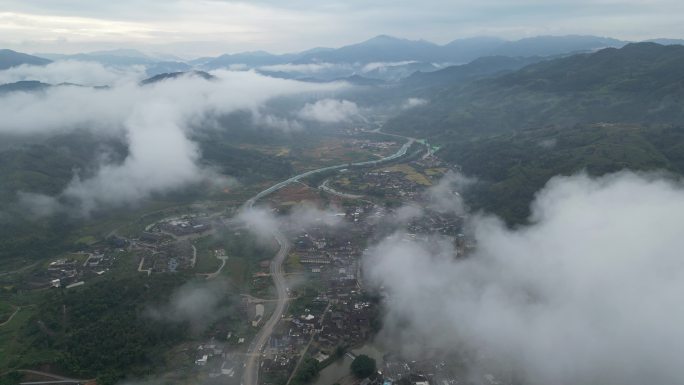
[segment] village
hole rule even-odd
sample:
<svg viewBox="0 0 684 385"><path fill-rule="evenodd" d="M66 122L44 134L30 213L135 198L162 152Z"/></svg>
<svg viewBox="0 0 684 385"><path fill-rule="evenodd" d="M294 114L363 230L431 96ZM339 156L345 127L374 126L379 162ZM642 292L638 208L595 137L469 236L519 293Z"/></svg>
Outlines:
<svg viewBox="0 0 684 385"><path fill-rule="evenodd" d="M274 330L264 350L259 371L261 384L282 385L300 381L319 383L303 374L316 367L316 372L322 372L356 356L358 349L369 344L382 325L382 293L364 288L362 259L368 245L384 226L396 229L392 223L401 205L396 204L395 198L402 203L423 203L425 189L438 180L449 168L436 159L424 158L386 170L362 170L352 176L350 171L343 171L333 183L337 188L339 179L351 180L346 184L349 193L356 192L357 185L370 182L379 188L395 191L395 195L388 194L385 200L350 199L344 194L326 193L345 199L338 215L343 216L342 232L338 227L315 226L289 235L293 246L285 264L286 274L291 277L292 287L288 288L290 299L288 310ZM438 359L418 361L405 359L395 352L387 352L379 358L378 374L363 382L383 384L399 383L452 385L460 383L464 375ZM414 239L439 234L449 238L461 257L474 247L473 242L461 233L464 221L462 214L426 210L424 214L411 219L403 227L404 236ZM246 318L257 329L270 311L261 303L244 301L252 309ZM214 366L213 375L218 377L220 368L233 367L231 359ZM347 373L339 378L341 384L356 383ZM204 357L198 355L198 366L202 366ZM279 201L277 196L269 202L277 206ZM264 264L263 271L254 277L266 275Z"/></svg>
<svg viewBox="0 0 684 385"><path fill-rule="evenodd" d="M276 213L284 209L283 202L291 203L294 195L299 202L321 197L336 207L337 215L342 221L341 228L321 225L290 231L288 237L292 245L284 265L289 282L287 311L277 324L265 347L259 369L261 385L285 385L291 383L305 367L315 361L316 373L335 363L350 360L356 350L372 341L382 324L382 293L364 288L362 258L369 245L389 232L400 230L406 238L419 239L438 234L450 238L459 255L465 255L474 245L462 233L464 218L460 213L425 210L403 222L397 222L397 217L407 204L425 205L425 191L452 168L432 155L370 169L344 170L322 183L282 189L267 201ZM239 234L229 216L198 213L162 219L148 225L134 238L111 237L106 244L89 247L69 258L52 260L36 280L44 286L69 288L85 284L88 279L106 274L122 255L132 256L137 273L147 275L186 272L205 280L215 279L231 257L224 248L202 249L202 241L232 231ZM241 383L246 353L253 337L273 311L272 285L269 269L269 255L253 263L248 291L240 296L239 313L227 321L217 321L196 344L184 350L195 372L202 378L236 385ZM445 372L439 362L406 360L393 352L386 352L379 360L378 372L372 382L385 385L401 381L419 385L453 385L458 383L453 374ZM198 272L198 247L201 261L214 258L223 262L216 272ZM375 142L364 140L356 144L365 147L384 150L397 146L394 142ZM347 375L342 384L353 384Z"/></svg>

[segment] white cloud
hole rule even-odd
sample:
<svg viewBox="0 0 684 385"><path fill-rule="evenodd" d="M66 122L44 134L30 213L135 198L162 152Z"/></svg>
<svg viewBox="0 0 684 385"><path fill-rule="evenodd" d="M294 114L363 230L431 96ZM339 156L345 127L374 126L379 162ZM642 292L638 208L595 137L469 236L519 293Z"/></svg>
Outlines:
<svg viewBox="0 0 684 385"><path fill-rule="evenodd" d="M538 144L539 146L545 149L550 149L554 148L557 144L557 139L555 138L549 138L551 139L547 139L541 140Z"/></svg>
<svg viewBox="0 0 684 385"><path fill-rule="evenodd" d="M342 218L339 211L329 207L329 208L322 210L310 204L299 204L292 209L285 218L285 226L296 231L299 230L305 230L313 226L334 227L342 224Z"/></svg>
<svg viewBox="0 0 684 385"><path fill-rule="evenodd" d="M475 178L467 177L460 173L448 171L439 181L428 188L422 193L420 201L410 202L399 207L393 210L386 216L382 216L378 217L372 216L369 219L372 224L379 225L383 232L392 231L399 229L405 229L408 224L417 219L423 218L429 211L445 214L454 214L458 216L466 214L466 207L460 194L476 182Z"/></svg>
<svg viewBox="0 0 684 385"><path fill-rule="evenodd" d="M402 105L401 109L408 109L425 105L429 102L429 101L423 98L419 98L411 97L413 98L408 98Z"/></svg>
<svg viewBox="0 0 684 385"><path fill-rule="evenodd" d="M475 183L475 179L467 177L460 173L449 171L435 184L426 190L425 194L427 203L426 206L434 211L442 213L453 213L460 215L465 214L465 208L463 200L460 193L470 186Z"/></svg>
<svg viewBox="0 0 684 385"><path fill-rule="evenodd" d="M386 70L388 68L400 66L415 63L415 61L400 61L396 62L374 62L364 65L361 71L365 73L377 70L381 72Z"/></svg>
<svg viewBox="0 0 684 385"><path fill-rule="evenodd" d="M237 216L237 221L243 224L255 235L262 241L271 239L280 227L280 223L275 214L262 207L243 210Z"/></svg>
<svg viewBox="0 0 684 385"><path fill-rule="evenodd" d="M63 207L57 200L52 197L41 194L39 194L28 192L18 192L18 204L27 209L29 216L38 218L52 215L63 209Z"/></svg>
<svg viewBox="0 0 684 385"><path fill-rule="evenodd" d="M179 124L180 119L176 114L174 104L160 102L142 103L134 109L126 123L129 154L122 164L103 164L94 178L82 180L76 176L61 194L66 198L78 200L84 213L90 212L103 205L121 205L127 202L136 202L152 194L170 191L181 186L210 179L212 173L197 166L200 154L196 144L188 139Z"/></svg>
<svg viewBox="0 0 684 385"><path fill-rule="evenodd" d="M43 66L23 65L11 68L0 72L0 84L11 83L26 80L36 80L50 84L70 83L87 86L98 86L123 84L141 80L145 74L144 67L140 66L134 66L123 69L105 67L99 63L76 61L56 61Z"/></svg>
<svg viewBox="0 0 684 385"><path fill-rule="evenodd" d="M256 124L260 124L265 126L281 130L287 132L298 131L303 129L302 124L298 121L280 117L270 114L265 114L258 111L255 111L253 115L254 120Z"/></svg>
<svg viewBox="0 0 684 385"><path fill-rule="evenodd" d="M239 63L237 64L230 64L228 67L229 70L236 71L245 71L250 69L248 65Z"/></svg>
<svg viewBox="0 0 684 385"><path fill-rule="evenodd" d="M308 103L299 111L298 116L303 119L308 120L317 121L325 123L334 123L350 121L352 119L360 116L360 112L358 106L353 102L345 100L328 99L325 99L314 102L316 103Z"/></svg>
<svg viewBox="0 0 684 385"><path fill-rule="evenodd" d="M684 189L681 184L653 176L625 172L596 179L584 175L554 178L538 195L532 207L532 225L512 230L493 217L476 217L471 224L478 249L468 258L455 261L453 244L445 241L425 243L407 241L395 236L382 242L366 256L365 269L371 282L385 287L388 294L384 336L404 351L423 352L428 348L470 352L471 369L494 373L504 379L514 377L527 384L671 384L684 382L680 361L684 348L684 312L681 306L681 294L684 290L684 260L681 255L683 245L681 230L684 226Z"/></svg>
<svg viewBox="0 0 684 385"><path fill-rule="evenodd" d="M390 224L399 224L404 225L414 219L422 217L424 214L424 209L416 204L408 204L402 206L395 210L390 218Z"/></svg>
<svg viewBox="0 0 684 385"><path fill-rule="evenodd" d="M322 209L307 203L296 205L290 212L284 215L278 215L274 210L261 206L242 210L235 219L239 223L243 224L255 235L262 241L266 241L271 240L274 234L280 231L284 232L295 233L308 230L315 227L320 228L326 228L339 227L343 225L343 219L335 208L330 207Z"/></svg>
<svg viewBox="0 0 684 385"><path fill-rule="evenodd" d="M226 297L228 286L226 282L219 280L214 280L207 282L190 282L180 287L171 294L169 301L165 305L156 307L149 307L144 314L152 319L176 323L181 322L188 322L192 331L196 333L200 332L212 323L229 312L228 307L219 305Z"/></svg>
<svg viewBox="0 0 684 385"><path fill-rule="evenodd" d="M318 73L326 70L335 69L339 68L340 66L335 64L329 63L321 63L299 64L288 63L286 64L280 64L263 66L258 69L266 71L272 71L293 72L307 74Z"/></svg>
<svg viewBox="0 0 684 385"><path fill-rule="evenodd" d="M91 130L105 135L124 136L129 148L129 154L122 163L103 163L93 177L82 179L76 176L56 200L74 203L86 214L102 205L119 205L144 199L153 194L165 192L205 180L221 180L209 170L198 165L200 156L196 144L189 139L190 131L213 117L241 109L258 112L260 106L272 97L312 91L328 91L339 89L344 84L313 84L266 77L250 72L216 71L217 80L209 81L191 75L143 86L131 83L100 90L83 87L54 87L42 93L11 93L0 97L0 115L4 118L0 133L28 135L71 131L78 128ZM285 123L271 119L272 126L281 126ZM41 197L42 207L46 207L46 197ZM24 198L36 201L36 195Z"/></svg>

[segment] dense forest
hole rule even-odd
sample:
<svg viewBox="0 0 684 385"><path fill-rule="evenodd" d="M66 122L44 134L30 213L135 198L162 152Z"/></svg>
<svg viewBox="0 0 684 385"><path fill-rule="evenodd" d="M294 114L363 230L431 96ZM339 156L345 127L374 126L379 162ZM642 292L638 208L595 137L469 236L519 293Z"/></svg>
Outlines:
<svg viewBox="0 0 684 385"><path fill-rule="evenodd" d="M582 171L592 175L600 175L625 169L640 170L664 170L677 174L684 174L684 148L681 143L684 135L684 45L665 46L653 43L626 44L622 49L609 48L594 53L580 54L531 64L519 70L483 79L453 84L434 95L427 104L404 112L387 123L386 130L427 138L442 146L440 156L461 166L465 173L479 178L481 182L467 191L468 199L473 208L491 211L503 217L509 224L524 223L529 213L529 206L536 192L554 175L567 175Z"/></svg>
<svg viewBox="0 0 684 385"><path fill-rule="evenodd" d="M61 352L56 356L54 364L81 378L98 377L98 382L105 385L114 383L125 376L143 376L152 367L161 367L164 361L164 351L185 338L188 333L188 324L181 322L167 322L153 319L145 315L146 308L166 302L171 292L188 279L184 275L172 275L136 276L118 280L108 279L83 288L55 291L46 296L37 315L31 320L22 337L26 342L26 351L46 349Z"/></svg>
<svg viewBox="0 0 684 385"><path fill-rule="evenodd" d="M535 194L554 175L569 175L583 171L591 175L601 175L626 169L646 171L663 170L678 174L684 174L684 126L651 126L616 124L593 124L568 127L546 127L452 142L442 149L440 156L461 166L464 173L476 176L480 181L466 192L466 198L474 209L482 209L496 213L512 224L524 222L529 214L529 205Z"/></svg>
<svg viewBox="0 0 684 385"><path fill-rule="evenodd" d="M628 44L622 49L606 49L590 54L582 54L533 64L511 73L466 83L458 83L429 97L430 103L407 111L390 120L387 125L388 130L420 136L426 136L445 142L458 140L462 137L553 125L567 126L600 122L621 123L670 123L681 124L684 119L684 46L664 46L653 43Z"/></svg>
<svg viewBox="0 0 684 385"><path fill-rule="evenodd" d="M47 253L51 253L63 249L68 238L67 234L80 224L75 219L63 213L47 218L34 218L27 208L17 204L20 192L26 192L56 195L69 183L75 172L84 177L93 173L98 160L107 158L113 161L120 161L128 151L121 141L111 138L97 138L95 134L86 130L26 142L13 142L11 138L5 138L3 145L0 149L0 233L0 260L22 257L27 258L43 257Z"/></svg>

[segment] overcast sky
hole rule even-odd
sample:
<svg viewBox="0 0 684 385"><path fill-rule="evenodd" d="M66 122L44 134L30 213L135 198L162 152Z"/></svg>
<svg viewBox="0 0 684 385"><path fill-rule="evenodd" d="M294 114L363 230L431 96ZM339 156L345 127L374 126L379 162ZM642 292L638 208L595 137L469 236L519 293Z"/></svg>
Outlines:
<svg viewBox="0 0 684 385"><path fill-rule="evenodd" d="M635 40L665 37L684 38L684 1L678 0L394 0L254 0L250 1L212 0L129 0L103 1L81 0L0 0L0 47L29 52L55 52L66 53L119 48L136 48L148 51L172 53L188 57L262 49L279 53L296 51L318 46L339 46L356 42L381 34L445 43L457 38L487 35L513 39L537 35L590 34Z"/></svg>

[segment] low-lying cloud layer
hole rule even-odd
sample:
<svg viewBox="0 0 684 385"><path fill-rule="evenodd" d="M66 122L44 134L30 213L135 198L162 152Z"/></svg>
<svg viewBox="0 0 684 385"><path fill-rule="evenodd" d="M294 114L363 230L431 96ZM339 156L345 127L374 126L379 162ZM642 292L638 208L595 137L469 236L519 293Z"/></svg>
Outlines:
<svg viewBox="0 0 684 385"><path fill-rule="evenodd" d="M435 184L426 190L425 197L427 202L426 207L440 213L452 213L460 215L465 214L465 206L462 198L459 192L463 191L470 186L475 183L475 179L453 171L449 171Z"/></svg>
<svg viewBox="0 0 684 385"><path fill-rule="evenodd" d="M402 104L401 108L404 109L409 109L425 105L428 103L428 100L422 98L418 98L412 97L413 98L409 98Z"/></svg>
<svg viewBox="0 0 684 385"><path fill-rule="evenodd" d="M280 64L270 65L259 67L260 70L269 71L276 71L291 72L305 74L313 74L328 70L339 69L340 65L332 63L309 63L301 64L288 63L284 64Z"/></svg>
<svg viewBox="0 0 684 385"><path fill-rule="evenodd" d="M365 73L367 72L376 71L376 70L381 72L393 67L404 66L404 65L416 63L415 61L400 61L398 62L374 62L366 64L362 68L361 72Z"/></svg>
<svg viewBox="0 0 684 385"><path fill-rule="evenodd" d="M171 296L168 303L157 307L149 307L144 314L152 319L176 323L183 322L187 322L194 333L200 332L213 322L225 315L230 310L224 306L219 306L221 302L226 299L228 290L228 284L220 280L205 282L190 282L177 289Z"/></svg>
<svg viewBox="0 0 684 385"><path fill-rule="evenodd" d="M327 123L337 123L349 121L360 116L360 111L357 105L353 102L346 100L325 99L314 102L316 103L308 103L299 111L298 116L303 119Z"/></svg>
<svg viewBox="0 0 684 385"><path fill-rule="evenodd" d="M342 217L339 212L332 208L321 209L311 204L302 204L294 207L290 212L285 215L277 215L274 211L262 206L253 208L246 209L240 212L236 218L238 222L244 224L254 234L263 239L271 239L275 233L282 231L294 232L305 231L313 227L325 227L329 228L342 225L343 221Z"/></svg>
<svg viewBox="0 0 684 385"><path fill-rule="evenodd" d="M140 80L145 76L145 68L142 66L131 66L124 69L106 67L101 64L93 62L73 61L56 61L43 66L27 65L23 65L11 68L0 72L0 84L10 83L27 80L36 80L45 83L52 84L69 83L86 86L97 86L123 84Z"/></svg>
<svg viewBox="0 0 684 385"><path fill-rule="evenodd" d="M434 184L428 188L421 194L419 202L411 202L394 209L387 217L371 218L372 221L383 226L383 229L388 229L392 231L403 228L412 221L426 216L426 211L430 211L442 214L452 214L458 216L466 214L467 208L460 193L465 191L476 182L475 178L466 176L459 172L448 171L443 177Z"/></svg>
<svg viewBox="0 0 684 385"><path fill-rule="evenodd" d="M66 86L54 87L40 93L13 92L0 97L0 114L3 118L0 134L27 135L67 132L77 129L85 129L109 136L124 137L130 153L122 163L103 162L94 176L83 178L76 175L63 192L51 201L48 197L31 194L21 194L23 202L34 204L44 213L74 207L84 215L101 205L118 205L143 199L153 194L171 190L204 180L223 184L227 181L199 164L200 154L197 145L190 138L191 131L205 125L212 126L212 118L238 110L254 111L254 116L271 126L286 129L299 129L297 122L262 115L257 111L268 100L275 97L315 91L335 91L345 84L317 84L265 77L252 72L216 71L214 80L207 80L197 76L183 76L140 87L135 80L106 89Z"/></svg>
<svg viewBox="0 0 684 385"><path fill-rule="evenodd" d="M426 348L471 352L471 359L501 379L533 384L671 384L684 382L680 359L684 353L684 312L681 306L681 294L684 290L684 265L681 230L684 226L684 185L656 176L624 172L596 179L584 175L553 178L538 195L532 207L531 225L511 230L494 217L476 217L471 222L472 233L477 242L477 250L468 258L456 260L453 243L445 241L425 243L408 241L399 235L386 239L369 252L365 259L365 270L369 281L386 289L388 312L383 333L408 353L424 352Z"/></svg>

